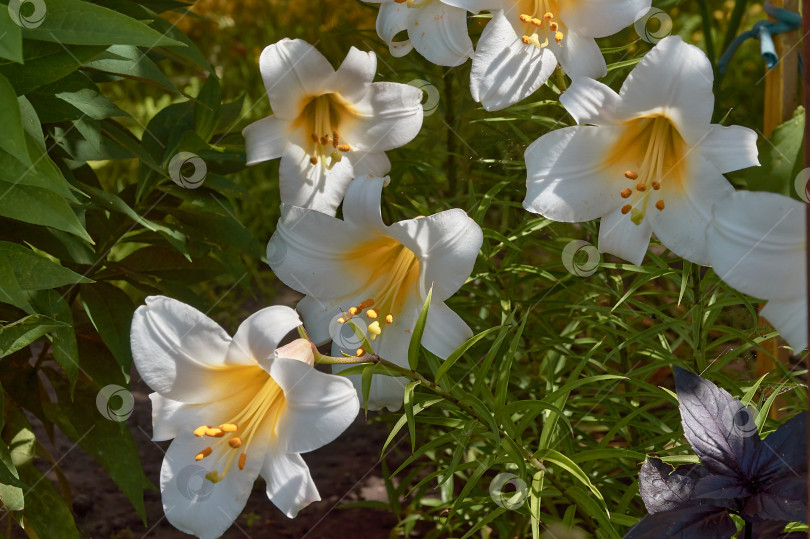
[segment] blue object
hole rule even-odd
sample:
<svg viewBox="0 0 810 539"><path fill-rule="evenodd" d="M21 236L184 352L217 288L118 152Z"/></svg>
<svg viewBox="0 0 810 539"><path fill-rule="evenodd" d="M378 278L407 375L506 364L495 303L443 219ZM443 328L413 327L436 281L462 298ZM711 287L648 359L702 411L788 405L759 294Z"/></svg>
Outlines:
<svg viewBox="0 0 810 539"><path fill-rule="evenodd" d="M761 55L768 69L775 67L779 60L773 41L773 35L795 30L801 26L801 16L797 13L773 6L770 2L765 2L764 11L776 21L765 20L756 22L751 29L740 34L734 39L717 64L719 73L724 73L735 52L744 41L750 38L759 39Z"/></svg>

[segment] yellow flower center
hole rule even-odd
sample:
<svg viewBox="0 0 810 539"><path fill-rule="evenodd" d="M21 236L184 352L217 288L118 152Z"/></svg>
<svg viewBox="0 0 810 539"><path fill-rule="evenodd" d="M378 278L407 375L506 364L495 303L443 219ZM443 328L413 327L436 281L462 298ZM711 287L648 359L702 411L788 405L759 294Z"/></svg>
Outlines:
<svg viewBox="0 0 810 539"><path fill-rule="evenodd" d="M363 289L369 291L370 298L365 300L358 305L350 307L337 322L343 323L355 316L364 315L370 322L367 328L368 337L373 342L386 326L393 323L401 308L408 298L417 294L420 274L420 262L412 251L392 238L380 237L361 244L346 255L347 271L356 271L356 267L374 268Z"/></svg>
<svg viewBox="0 0 810 539"><path fill-rule="evenodd" d="M357 114L353 106L337 93L327 93L322 95L305 97L301 102L301 111L292 124L293 128L301 130L306 141L304 145L311 144L310 163L315 166L320 159L325 163L329 160L326 166L330 169L342 159L342 154L351 151L351 146L341 136L341 126L356 118Z"/></svg>
<svg viewBox="0 0 810 539"><path fill-rule="evenodd" d="M419 8L424 6L428 4L434 0L393 0L397 3L406 3L407 8ZM418 21L414 24L418 25Z"/></svg>
<svg viewBox="0 0 810 539"><path fill-rule="evenodd" d="M654 115L634 119L624 122L622 132L608 153L607 161L608 167L629 162L632 168L624 172L624 176L632 185L619 191L621 196L629 202L620 209L623 214L629 214L633 223L639 225L644 218L651 198L656 199L654 205L658 211L663 211L666 205L663 198L662 186L666 183L670 193L675 189L680 190L684 188L686 168L686 157L689 147L671 120L663 115Z"/></svg>
<svg viewBox="0 0 810 539"><path fill-rule="evenodd" d="M243 470L246 464L248 450L252 441L262 428L271 428L270 432L275 436L277 429L277 424L286 405L284 393L281 387L262 369L258 368L256 373L249 375L259 382L244 391L254 390L250 399L240 412L230 419L216 427L205 425L196 428L193 432L198 437L209 437L217 440L212 445L205 448L194 456L195 461L200 461L214 454L215 464L213 469L205 477L216 484L226 476L235 460L239 470ZM269 426L264 421L270 421Z"/></svg>
<svg viewBox="0 0 810 539"><path fill-rule="evenodd" d="M552 39L561 47L564 36L565 27L561 21L554 16L559 12L557 0L521 0L519 4L520 14L520 21L525 24L524 34L521 39L524 44L531 45L540 49L547 47ZM544 38L541 43L540 37Z"/></svg>

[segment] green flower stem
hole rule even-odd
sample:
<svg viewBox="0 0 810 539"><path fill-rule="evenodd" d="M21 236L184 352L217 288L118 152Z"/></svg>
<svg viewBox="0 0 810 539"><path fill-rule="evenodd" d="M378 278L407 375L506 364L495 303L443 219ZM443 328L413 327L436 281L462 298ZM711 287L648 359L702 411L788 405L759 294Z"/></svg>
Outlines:
<svg viewBox="0 0 810 539"><path fill-rule="evenodd" d="M316 354L316 363L327 364L378 364L412 381L418 382L423 386L467 413L484 425L488 424L487 418L482 417L475 409L462 402L453 395L432 381L426 378L417 372L388 361L375 354L367 354L361 358L355 357L336 357ZM546 470L542 462L535 457L521 444L516 443L525 459L540 472Z"/></svg>

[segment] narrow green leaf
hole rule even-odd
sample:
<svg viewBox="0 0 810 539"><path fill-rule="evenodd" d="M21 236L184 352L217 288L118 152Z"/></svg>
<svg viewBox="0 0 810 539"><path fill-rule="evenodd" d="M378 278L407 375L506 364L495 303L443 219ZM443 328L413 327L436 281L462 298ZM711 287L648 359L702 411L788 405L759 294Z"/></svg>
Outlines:
<svg viewBox="0 0 810 539"><path fill-rule="evenodd" d="M502 326L494 326L496 327L489 328L470 338L450 355L440 366L435 377L435 382L438 383L441 379L454 364L459 359L473 346L482 339L493 332L500 330Z"/></svg>
<svg viewBox="0 0 810 539"><path fill-rule="evenodd" d="M195 119L195 128L202 140L207 141L214 133L219 123L222 93L219 78L212 72L203 85L195 101L194 111Z"/></svg>
<svg viewBox="0 0 810 539"><path fill-rule="evenodd" d="M4 58L19 63L23 63L22 31L21 27L12 20L7 8L3 7L0 11L0 58Z"/></svg>
<svg viewBox="0 0 810 539"><path fill-rule="evenodd" d="M415 327L411 336L408 352L408 362L410 370L416 370L418 363L421 346L422 338L427 320L433 290L432 285L428 292L424 303L416 322Z"/></svg>
<svg viewBox="0 0 810 539"><path fill-rule="evenodd" d="M137 47L132 45L112 45L103 53L91 61L84 64L85 68L119 75L124 77L142 81L155 83L174 93L179 93L171 81L167 78L158 65Z"/></svg>
<svg viewBox="0 0 810 539"><path fill-rule="evenodd" d="M24 514L25 520L33 529L37 537L43 538L78 539L79 533L76 527L71 510L49 479L33 466L27 466L19 471L25 482L31 484L31 488L25 490L25 505Z"/></svg>
<svg viewBox="0 0 810 539"><path fill-rule="evenodd" d="M374 365L372 364L365 367L362 372L361 378L361 382L362 396L365 416L367 417L368 413L368 403L374 369L373 370Z"/></svg>
<svg viewBox="0 0 810 539"><path fill-rule="evenodd" d="M405 416L406 416L411 440L412 454L415 450L416 446L416 438L414 414L414 405L413 400L415 387L422 382L417 381L408 382L404 392L404 404Z"/></svg>

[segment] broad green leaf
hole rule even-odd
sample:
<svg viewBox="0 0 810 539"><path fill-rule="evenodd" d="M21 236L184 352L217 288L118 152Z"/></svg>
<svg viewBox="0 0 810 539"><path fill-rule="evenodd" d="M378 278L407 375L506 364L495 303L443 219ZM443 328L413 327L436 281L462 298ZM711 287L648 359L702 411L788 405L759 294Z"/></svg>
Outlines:
<svg viewBox="0 0 810 539"><path fill-rule="evenodd" d="M117 44L138 45L147 47L166 46L183 46L183 44L164 35L141 22L118 12L101 6L80 0L46 0L47 11L40 25L35 28L27 28L23 30L23 37L49 42L80 45L113 45Z"/></svg>
<svg viewBox="0 0 810 539"><path fill-rule="evenodd" d="M598 521L600 530L611 539L620 539L620 535L615 530L610 520L610 516L601 505L592 498L583 490L575 486L571 486L564 491L567 497L578 504L582 510L582 513L591 517Z"/></svg>
<svg viewBox="0 0 810 539"><path fill-rule="evenodd" d="M19 244L0 241L0 265L6 266L12 269L21 288L25 290L42 290L56 288L65 285L83 283L92 283L92 280L76 273L45 256Z"/></svg>
<svg viewBox="0 0 810 539"><path fill-rule="evenodd" d="M130 345L130 327L133 313L135 308L128 295L118 288L107 283L98 283L93 285L84 285L80 287L80 296L82 304L88 316L104 342L110 350L120 365L124 373L129 374L132 361Z"/></svg>
<svg viewBox="0 0 810 539"><path fill-rule="evenodd" d="M4 5L0 12L0 58L11 60L18 63L22 63L23 59L22 34L21 27L12 20L7 9Z"/></svg>
<svg viewBox="0 0 810 539"><path fill-rule="evenodd" d="M802 147L804 130L804 108L799 107L792 118L777 127L768 139L762 138L758 139L760 167L753 167L746 169L744 175L749 189L756 191L768 191L795 197L794 180L796 174L801 168Z"/></svg>
<svg viewBox="0 0 810 539"><path fill-rule="evenodd" d="M80 72L74 72L57 83L39 90L49 93L71 105L88 117L99 120L111 117L128 115L108 99L88 76Z"/></svg>
<svg viewBox="0 0 810 539"><path fill-rule="evenodd" d="M410 341L408 352L408 363L411 370L416 370L418 365L419 355L421 348L422 338L427 321L433 289L432 286L428 292L424 303L416 322Z"/></svg>
<svg viewBox="0 0 810 539"><path fill-rule="evenodd" d="M68 203L64 198L48 190L30 186L11 183L0 179L0 216L6 217L28 223L51 227L68 232L92 243L92 239L88 234Z"/></svg>
<svg viewBox="0 0 810 539"><path fill-rule="evenodd" d="M24 501L23 490L19 485L15 486L10 478L19 479L19 474L16 468L13 464L9 449L4 442L0 439L0 502L6 510L15 511L21 511L24 507Z"/></svg>
<svg viewBox="0 0 810 539"><path fill-rule="evenodd" d="M28 153L21 117L20 109L14 88L4 76L0 75L0 115L3 119L3 134L0 138L0 148L4 150L28 166L32 165L31 159Z"/></svg>
<svg viewBox="0 0 810 539"><path fill-rule="evenodd" d="M0 302L13 305L22 310L29 313L33 313L34 309L31 305L27 295L18 282L13 269L8 265L0 263Z"/></svg>
<svg viewBox="0 0 810 539"><path fill-rule="evenodd" d="M69 382L72 391L78 377L79 365L78 347L75 334L71 307L63 297L53 289L35 292L31 297L31 302L37 311L67 325L53 331L52 347L54 359L62 367Z"/></svg>
<svg viewBox="0 0 810 539"><path fill-rule="evenodd" d="M98 388L81 383L76 386L75 397L71 402L67 388L62 380L51 375L50 379L58 396L58 403L44 403L43 408L48 419L52 421L69 437L83 448L96 460L100 463L130 501L142 519L146 519L143 497L143 488L149 484L145 476L139 459L137 446L133 437L124 420L132 410L119 408L129 404L128 399L102 404L119 407L114 414L107 414L110 418L106 417L97 407ZM125 392L125 388L119 390Z"/></svg>
<svg viewBox="0 0 810 539"><path fill-rule="evenodd" d="M214 134L219 122L222 93L219 78L212 72L203 85L195 102L194 110L196 131L202 140L207 141Z"/></svg>
<svg viewBox="0 0 810 539"><path fill-rule="evenodd" d="M27 346L41 337L55 330L66 327L66 324L57 321L42 315L30 315L11 324L0 326L0 358L5 357L10 354Z"/></svg>
<svg viewBox="0 0 810 539"><path fill-rule="evenodd" d="M36 534L40 538L79 539L79 533L76 527L71 510L49 479L33 466L28 466L19 470L24 481L33 486L25 491L25 506L24 513L25 521L32 527Z"/></svg>
<svg viewBox="0 0 810 539"><path fill-rule="evenodd" d="M174 93L178 93L177 89L154 62L136 46L130 45L112 45L103 53L84 65L85 68L111 73L146 82L154 82Z"/></svg>
<svg viewBox="0 0 810 539"><path fill-rule="evenodd" d="M82 63L93 58L105 50L105 46L66 46L62 44L39 41L27 41L24 52L24 64L6 63L0 63L0 74L4 75L13 86L18 96L28 93L38 88L57 81L82 67Z"/></svg>

